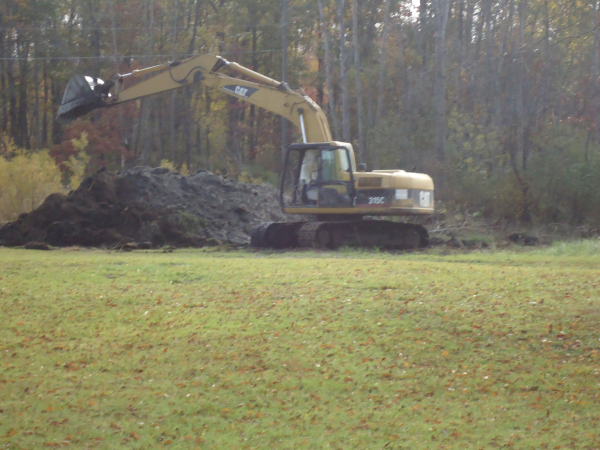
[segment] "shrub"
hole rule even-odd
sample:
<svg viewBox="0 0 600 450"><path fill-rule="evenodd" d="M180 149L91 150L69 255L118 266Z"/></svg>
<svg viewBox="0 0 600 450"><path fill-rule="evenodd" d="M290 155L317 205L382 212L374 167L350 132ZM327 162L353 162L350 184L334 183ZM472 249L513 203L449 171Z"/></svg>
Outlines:
<svg viewBox="0 0 600 450"><path fill-rule="evenodd" d="M88 145L88 133L84 131L79 139L73 138L71 141L72 145L76 152L69 156L68 160L64 163L71 173L69 186L71 190L75 190L78 188L82 181L87 167L91 157L84 151Z"/></svg>
<svg viewBox="0 0 600 450"><path fill-rule="evenodd" d="M61 184L61 173L53 158L49 154L47 150L35 152L28 152L24 150L15 148L10 144L9 152L10 158L0 156L0 223L16 220L21 213L28 212L40 205L49 194L63 190Z"/></svg>

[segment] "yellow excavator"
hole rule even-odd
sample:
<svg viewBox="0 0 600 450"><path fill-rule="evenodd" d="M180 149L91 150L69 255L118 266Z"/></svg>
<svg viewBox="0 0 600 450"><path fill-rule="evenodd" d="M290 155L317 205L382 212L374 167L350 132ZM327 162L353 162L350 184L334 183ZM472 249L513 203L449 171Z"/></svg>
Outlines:
<svg viewBox="0 0 600 450"><path fill-rule="evenodd" d="M284 213L315 217L314 219L292 222L270 222L261 224L251 233L251 245L255 247L286 248L294 247L335 248L342 246L367 247L371 246L406 249L428 246L428 233L421 225L375 219L379 216L431 215L434 211L434 182L428 175L397 170L379 170L367 171L364 163L357 167L351 143L333 141L327 118L319 106L299 88L294 88L216 55L207 54L116 75L106 82L94 77L77 75L69 81L57 114L60 120L73 120L97 108L108 107L197 83L203 84L237 98L283 116L297 126L302 133L303 143L291 144L286 149L280 183L280 203ZM127 87L127 79L154 72L160 73ZM243 78L232 77L219 72L224 67L236 73Z"/></svg>

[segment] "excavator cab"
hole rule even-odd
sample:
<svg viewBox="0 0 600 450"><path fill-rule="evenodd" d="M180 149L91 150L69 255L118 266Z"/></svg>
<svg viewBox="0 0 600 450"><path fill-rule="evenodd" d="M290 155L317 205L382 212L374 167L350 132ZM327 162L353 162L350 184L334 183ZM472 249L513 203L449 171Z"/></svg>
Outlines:
<svg viewBox="0 0 600 450"><path fill-rule="evenodd" d="M281 184L280 199L283 210L287 212L292 212L296 209L310 209L306 213L312 214L331 213L321 209L326 208L353 207L355 194L353 172L354 163L351 151L347 146L330 143L313 143L309 144L293 144L287 147Z"/></svg>

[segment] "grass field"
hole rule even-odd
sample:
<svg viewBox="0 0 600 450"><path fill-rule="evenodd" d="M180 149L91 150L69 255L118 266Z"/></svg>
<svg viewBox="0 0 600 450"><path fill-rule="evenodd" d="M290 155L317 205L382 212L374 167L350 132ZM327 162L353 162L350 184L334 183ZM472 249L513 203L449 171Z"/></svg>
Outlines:
<svg viewBox="0 0 600 450"><path fill-rule="evenodd" d="M600 442L600 244L582 241L533 251L456 254L391 254L355 251L270 253L195 251L121 253L75 249L44 252L0 248L0 447L13 449L68 448L211 448L215 449L288 448L446 448L597 449Z"/></svg>

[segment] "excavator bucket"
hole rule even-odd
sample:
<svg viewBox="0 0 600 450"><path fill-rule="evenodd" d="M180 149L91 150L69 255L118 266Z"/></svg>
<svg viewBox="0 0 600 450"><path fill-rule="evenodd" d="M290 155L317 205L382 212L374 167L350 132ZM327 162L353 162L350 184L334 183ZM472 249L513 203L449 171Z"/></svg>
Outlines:
<svg viewBox="0 0 600 450"><path fill-rule="evenodd" d="M95 109L106 106L104 99L108 96L107 92L110 88L100 79L87 76L75 75L68 83L63 96L62 102L57 112L57 118L62 121L69 122L77 118L82 116Z"/></svg>

